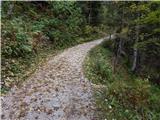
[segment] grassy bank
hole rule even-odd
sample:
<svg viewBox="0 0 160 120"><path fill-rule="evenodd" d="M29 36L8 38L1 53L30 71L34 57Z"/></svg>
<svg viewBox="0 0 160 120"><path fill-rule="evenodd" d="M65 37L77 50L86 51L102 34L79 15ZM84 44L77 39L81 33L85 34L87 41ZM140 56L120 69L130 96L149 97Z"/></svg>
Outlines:
<svg viewBox="0 0 160 120"><path fill-rule="evenodd" d="M87 56L84 65L85 73L86 77L90 80L95 84L104 86L101 88L95 88L95 93L94 95L97 107L97 111L96 114L99 119L100 120L106 120L104 119L111 120L159 120L160 118L160 88L157 86L152 85L147 79L142 79L136 76L129 72L126 66L122 64L117 65L116 68L116 72L113 72L113 67L112 60L113 62L113 57L112 53L107 46L107 40L100 45L91 50L88 57Z"/></svg>

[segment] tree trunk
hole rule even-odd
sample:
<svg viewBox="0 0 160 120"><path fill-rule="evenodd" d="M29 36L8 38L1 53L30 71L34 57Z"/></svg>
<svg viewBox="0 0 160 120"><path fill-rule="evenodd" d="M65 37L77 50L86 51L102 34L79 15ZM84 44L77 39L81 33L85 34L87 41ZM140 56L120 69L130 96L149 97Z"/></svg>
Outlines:
<svg viewBox="0 0 160 120"><path fill-rule="evenodd" d="M112 35L110 31L109 36L109 40L111 40L111 35Z"/></svg>
<svg viewBox="0 0 160 120"><path fill-rule="evenodd" d="M134 58L132 66L132 69L130 69L134 72L137 66L137 60L138 52L137 48L134 48Z"/></svg>
<svg viewBox="0 0 160 120"><path fill-rule="evenodd" d="M92 4L91 6L92 3L90 1L89 6L89 21L88 19L89 24L91 24L91 20L92 8Z"/></svg>
<svg viewBox="0 0 160 120"><path fill-rule="evenodd" d="M7 16L10 17L12 15L14 4L10 4L7 12Z"/></svg>
<svg viewBox="0 0 160 120"><path fill-rule="evenodd" d="M141 25L137 24L136 29L136 39L134 45L134 47L133 50L134 48L133 55L134 58L133 59L132 69L131 67L132 72L136 72L135 71L137 67L138 51L137 44L139 40L139 34L140 30L139 32L140 26ZM140 14L138 10L138 17L137 15L139 21L140 18ZM139 4L139 3L138 2L138 4Z"/></svg>
<svg viewBox="0 0 160 120"><path fill-rule="evenodd" d="M137 47L138 46L134 46L133 57L133 62L131 70L134 72L135 72L137 65L138 51ZM136 36L135 45L138 43L139 37L139 26L137 26L136 32Z"/></svg>
<svg viewBox="0 0 160 120"><path fill-rule="evenodd" d="M120 55L122 52L121 53L122 49L122 42L121 38L119 38L119 42L118 49L118 55L116 56L120 56Z"/></svg>

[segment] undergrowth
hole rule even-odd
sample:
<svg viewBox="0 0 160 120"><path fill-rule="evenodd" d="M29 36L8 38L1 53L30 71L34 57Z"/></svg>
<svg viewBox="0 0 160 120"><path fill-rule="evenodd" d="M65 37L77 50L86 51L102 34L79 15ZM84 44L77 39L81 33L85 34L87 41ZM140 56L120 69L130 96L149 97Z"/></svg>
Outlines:
<svg viewBox="0 0 160 120"><path fill-rule="evenodd" d="M45 61L48 55L55 55L57 52L74 45L86 42L92 40L96 39L102 35L99 34L100 30L99 27L88 25L84 16L82 13L81 5L76 2L51 2L47 1L37 2L18 2L2 1L2 23L1 28L2 26L1 39L2 37L1 46L2 50L1 57L1 67L2 65L1 74L1 93L4 94L9 90L15 85L21 85L22 81L23 81L35 71L39 65Z"/></svg>
<svg viewBox="0 0 160 120"><path fill-rule="evenodd" d="M159 120L160 118L160 91L159 87L151 84L148 80L149 79L143 79L137 76L131 74L127 69L125 65L121 64L120 64L116 67L116 71L114 74L113 70L112 61L113 57L112 53L108 47L105 45L109 43L108 42L107 40L100 45L91 50L88 57L87 56L85 62L84 66L85 72L86 77L94 83L100 85L105 85L105 87L97 89L95 88L94 97L95 95L95 100L97 108L96 115L99 120L153 120Z"/></svg>
<svg viewBox="0 0 160 120"><path fill-rule="evenodd" d="M5 66L2 65L2 77L4 77L6 78L5 82L5 86L2 86L1 89L1 93L2 95L7 93L10 89L11 88L15 85L18 87L23 83L23 81L27 79L31 74L35 72L36 68L37 70L39 66L43 65L44 62L51 57L61 52L65 49L75 45L90 41L98 38L101 37L99 34L97 34L91 37L81 38L76 38L78 39L77 42L70 44L66 46L59 47L59 46L56 47L52 45L53 44L47 46L46 48L44 47L38 50L38 54L31 54L25 57L16 58L6 59L4 61L2 56L2 62L6 61L5 62Z"/></svg>

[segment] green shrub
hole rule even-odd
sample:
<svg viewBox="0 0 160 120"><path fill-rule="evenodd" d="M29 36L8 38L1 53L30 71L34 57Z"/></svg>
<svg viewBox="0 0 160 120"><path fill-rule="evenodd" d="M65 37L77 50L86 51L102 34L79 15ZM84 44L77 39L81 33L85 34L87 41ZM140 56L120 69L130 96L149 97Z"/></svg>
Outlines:
<svg viewBox="0 0 160 120"><path fill-rule="evenodd" d="M93 28L91 26L87 25L86 25L84 29L84 34L87 35L91 35L93 32Z"/></svg>
<svg viewBox="0 0 160 120"><path fill-rule="evenodd" d="M24 57L28 54L32 52L31 43L30 45L31 36L30 38L29 34L27 30L30 29L23 23L22 18L19 18L3 23L2 32L3 30L2 35L2 42L3 40L2 46L3 44L2 51L2 56L11 57Z"/></svg>

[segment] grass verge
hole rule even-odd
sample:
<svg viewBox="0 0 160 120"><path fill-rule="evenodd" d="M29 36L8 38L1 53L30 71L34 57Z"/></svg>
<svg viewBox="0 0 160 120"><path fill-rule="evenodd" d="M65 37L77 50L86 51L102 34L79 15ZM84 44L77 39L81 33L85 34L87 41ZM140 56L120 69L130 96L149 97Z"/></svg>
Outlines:
<svg viewBox="0 0 160 120"><path fill-rule="evenodd" d="M116 69L117 69L115 73L113 71L112 59L113 57L112 53L108 47L106 47L106 44L108 44L108 41L104 41L102 44L92 49L89 54L86 58L84 64L84 66L85 76L95 84L106 86L101 88L95 89L94 95L97 108L96 114L99 120L159 120L160 118L160 88L157 86L153 85L146 79L142 79L129 73L125 65L118 65Z"/></svg>

